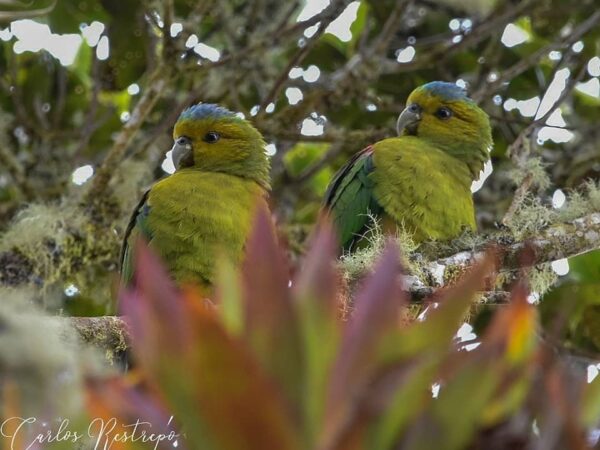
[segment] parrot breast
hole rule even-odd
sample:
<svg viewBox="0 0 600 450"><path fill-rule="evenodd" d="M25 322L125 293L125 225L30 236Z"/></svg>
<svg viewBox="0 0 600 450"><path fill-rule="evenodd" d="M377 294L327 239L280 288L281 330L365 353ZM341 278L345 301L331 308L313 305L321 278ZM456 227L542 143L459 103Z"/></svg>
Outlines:
<svg viewBox="0 0 600 450"><path fill-rule="evenodd" d="M148 225L152 235L150 245L161 257L177 283L193 283L209 287L213 282L213 272L216 259L223 255L236 264L242 259L246 240L249 233L256 208L261 203L265 204L265 191L255 181L222 173L201 171L191 169L179 171L159 182L151 190L148 197L149 208Z"/></svg>
<svg viewBox="0 0 600 450"><path fill-rule="evenodd" d="M404 227L412 235L417 243L428 239L447 240L457 237L466 229L475 230L476 226L473 201L470 189L471 179L469 168L465 163L416 137L404 136L381 141L374 146L374 161L375 169L371 175L374 181L374 196L384 210L384 220L387 215L388 220Z"/></svg>

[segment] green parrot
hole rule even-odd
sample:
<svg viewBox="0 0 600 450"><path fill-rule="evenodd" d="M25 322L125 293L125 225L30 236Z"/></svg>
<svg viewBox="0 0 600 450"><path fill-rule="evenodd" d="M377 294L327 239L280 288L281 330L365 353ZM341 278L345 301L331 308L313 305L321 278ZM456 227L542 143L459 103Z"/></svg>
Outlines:
<svg viewBox="0 0 600 450"><path fill-rule="evenodd" d="M399 137L384 139L357 153L333 178L326 192L323 207L333 222L338 234L342 248L348 251L364 245L364 240L373 226L371 218L378 218L385 233L394 233L399 226L409 232L417 243L427 240L448 240L458 236L464 230L476 230L476 224L471 189L472 182L479 177L493 144L488 116L468 97L463 89L452 83L436 81L418 87L409 96L406 109L398 116L397 127Z"/></svg>
<svg viewBox="0 0 600 450"><path fill-rule="evenodd" d="M121 279L126 284L131 282L134 273L133 244L140 235L161 258L177 284L194 284L208 291L214 280L215 259L223 254L237 265L243 257L245 244L257 208L267 208L266 199L270 187L269 164L262 135L248 122L225 108L212 104L199 103L183 111L174 126L172 156L176 171L171 175L155 183L144 195L135 209L126 231L121 254Z"/></svg>

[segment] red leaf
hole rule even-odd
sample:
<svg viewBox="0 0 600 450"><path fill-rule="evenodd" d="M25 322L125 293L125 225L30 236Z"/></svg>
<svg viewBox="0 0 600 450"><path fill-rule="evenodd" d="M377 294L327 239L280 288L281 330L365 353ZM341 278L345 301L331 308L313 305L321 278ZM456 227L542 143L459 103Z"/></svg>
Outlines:
<svg viewBox="0 0 600 450"><path fill-rule="evenodd" d="M193 317L197 334L195 341L188 343L194 348L195 364L183 360L165 371L175 371L180 378L178 383L171 386L173 391L169 397L175 401L172 407L178 407L178 402L186 402L185 393L191 394L197 414L204 426L203 433L214 437L218 449L294 449L298 448L299 439L295 432L292 418L280 395L279 390L263 372L244 345L238 340L228 335L216 314L206 309L199 309L189 312ZM188 427L199 428L192 415L185 415ZM181 389L184 383L194 383L190 389Z"/></svg>
<svg viewBox="0 0 600 450"><path fill-rule="evenodd" d="M291 299L290 276L286 260L277 243L272 221L266 210L260 209L256 217L253 231L247 243L247 252L242 271L246 323L245 324L245 338L263 367L283 388L289 399L298 404L301 398L302 358L299 339L297 319Z"/></svg>
<svg viewBox="0 0 600 450"><path fill-rule="evenodd" d="M131 326L134 356L153 386L162 392L169 407L181 422L191 448L248 449L297 449L299 440L294 429L290 413L283 401L279 390L266 375L241 341L228 334L215 309L208 307L196 293L190 290L181 293L175 289L156 259L145 249L141 249L138 258L137 289L124 294L123 309Z"/></svg>
<svg viewBox="0 0 600 450"><path fill-rule="evenodd" d="M337 295L337 287L339 283L339 275L335 267L337 248L337 239L334 234L333 229L328 220L323 219L318 226L318 231L314 236L309 246L309 250L302 267L299 278L294 284L294 297L303 301L312 301L324 313L328 315L332 314L336 316L338 312Z"/></svg>
<svg viewBox="0 0 600 450"><path fill-rule="evenodd" d="M376 368L377 359L373 357L382 338L398 325L400 308L406 304L406 297L401 288L399 251L395 244L389 242L373 273L369 276L356 298L354 313L344 332L339 355L334 365L330 382L327 400L327 413L323 440L327 449L333 441L343 438L343 433L348 430L347 426L353 421L355 399L360 397L363 390L367 388Z"/></svg>
<svg viewBox="0 0 600 450"><path fill-rule="evenodd" d="M133 425L139 422L136 432L137 437L143 432L147 434L160 434L167 437L158 445L158 449L171 449L176 441L178 448L186 449L185 440L180 436L180 432L176 430L174 421L157 399L139 386L134 385L124 377L115 377L106 379L86 379L86 402L91 416L89 429L94 435L95 442L99 442L99 448L103 447L105 441L111 443L111 448L120 449L130 449L139 448L139 445L133 444L133 439L127 439L123 442L111 441L118 433L122 436L126 433L130 436L133 432ZM104 432L112 427L114 421L114 429L107 433ZM154 448L153 443L146 448Z"/></svg>
<svg viewBox="0 0 600 450"><path fill-rule="evenodd" d="M337 241L328 222L322 222L313 238L303 265L299 280L294 282L294 293L295 305L299 316L300 330L304 353L304 392L309 393L302 398L306 435L310 443L314 443L323 422L327 387L332 364L337 354L341 330L337 297L341 280L335 266L335 260L337 249Z"/></svg>
<svg viewBox="0 0 600 450"><path fill-rule="evenodd" d="M527 299L528 291L523 283L518 283L511 293L511 301L508 306L497 312L492 322L488 327L482 341L482 348L488 348L492 346L498 346L503 347L507 358L511 363L519 362L528 356L534 345L536 337L537 323L537 312L534 306L528 303Z"/></svg>
<svg viewBox="0 0 600 450"><path fill-rule="evenodd" d="M121 296L121 310L131 327L132 340L145 341L141 338L143 334L148 339L159 334L169 334L169 341L176 349L190 340L188 322L184 305L180 300L181 296L175 285L157 257L142 240L138 240L135 245L136 259L135 286L124 291Z"/></svg>

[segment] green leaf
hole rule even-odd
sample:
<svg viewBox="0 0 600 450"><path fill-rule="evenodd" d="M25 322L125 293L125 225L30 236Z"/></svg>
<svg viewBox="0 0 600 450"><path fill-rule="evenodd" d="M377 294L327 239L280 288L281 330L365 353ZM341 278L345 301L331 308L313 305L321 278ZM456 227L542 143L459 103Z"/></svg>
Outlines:
<svg viewBox="0 0 600 450"><path fill-rule="evenodd" d="M466 275L454 285L445 289L441 289L432 297L426 300L424 304L430 304L426 321L416 321L409 327L405 329L399 329L387 336L379 350L379 357L382 362L390 364L416 355L424 351L444 351L451 346L453 337L470 306L477 297L477 292L483 289L486 277L491 275L493 269L492 256L488 255L485 259L469 270Z"/></svg>
<svg viewBox="0 0 600 450"><path fill-rule="evenodd" d="M390 385L384 395L379 394L387 404L381 416L377 417L369 434L372 450L384 450L392 448L406 430L423 412L431 403L431 387L435 381L440 360L425 357L419 358L414 362L403 364L396 375L399 381Z"/></svg>
<svg viewBox="0 0 600 450"><path fill-rule="evenodd" d="M329 148L329 144L321 143L298 143L284 155L284 161L286 168L292 176L298 176L306 169L317 161Z"/></svg>
<svg viewBox="0 0 600 450"><path fill-rule="evenodd" d="M220 310L224 325L228 332L235 336L241 336L244 328L244 308L241 289L241 284L238 273L229 258L221 257L217 261L217 267L216 272L217 276L216 289L216 297Z"/></svg>
<svg viewBox="0 0 600 450"><path fill-rule="evenodd" d="M80 34L80 25L85 23L89 24L96 20L107 25L110 23L110 18L103 6L101 0L75 0L63 1L57 0L54 8L51 13L47 16L48 23L53 33L66 34Z"/></svg>
<svg viewBox="0 0 600 450"><path fill-rule="evenodd" d="M70 71L76 75L83 86L88 89L91 88L91 67L93 55L93 50L87 43L83 42L79 47L77 54L73 63L69 68Z"/></svg>
<svg viewBox="0 0 600 450"><path fill-rule="evenodd" d="M472 360L467 363L463 363L452 377L446 380L440 389L439 397L431 406L423 416L419 424L410 431L405 439L410 443L410 448L421 450L458 450L464 448L477 428L481 412L494 393L501 380L498 368L493 365L483 365L482 361Z"/></svg>
<svg viewBox="0 0 600 450"><path fill-rule="evenodd" d="M597 376L592 382L585 385L581 396L582 402L580 413L582 422L589 427L596 426L600 417L600 377Z"/></svg>

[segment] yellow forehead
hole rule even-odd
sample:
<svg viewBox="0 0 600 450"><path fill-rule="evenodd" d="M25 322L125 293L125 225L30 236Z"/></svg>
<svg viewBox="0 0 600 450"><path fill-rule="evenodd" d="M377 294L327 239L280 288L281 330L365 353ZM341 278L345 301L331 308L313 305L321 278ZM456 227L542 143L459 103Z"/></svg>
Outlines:
<svg viewBox="0 0 600 450"><path fill-rule="evenodd" d="M202 136L208 132L212 131L233 136L240 134L241 130L240 123L236 121L208 120L180 120L175 125L173 132L174 138L181 136L197 137Z"/></svg>
<svg viewBox="0 0 600 450"><path fill-rule="evenodd" d="M426 112L432 113L442 106L450 107L458 116L472 120L480 120L479 116L486 117L485 113L478 108L475 104L470 101L462 99L445 99L439 96L433 95L426 91L417 89L410 95L407 101L407 105L414 103L416 103Z"/></svg>
<svg viewBox="0 0 600 450"><path fill-rule="evenodd" d="M192 120L179 120L175 125L173 132L174 137L184 136L188 136L192 137L206 132L210 124L206 121Z"/></svg>
<svg viewBox="0 0 600 450"><path fill-rule="evenodd" d="M425 91L419 89L414 91L410 95L407 101L407 104L417 103L422 108L425 110L430 110L435 109L442 105L446 105L448 106L457 104L464 103L459 100L445 100L438 96L431 95L431 94Z"/></svg>
<svg viewBox="0 0 600 450"><path fill-rule="evenodd" d="M237 118L230 120L181 120L176 123L173 132L174 139L181 136L186 136L195 139L201 139L209 132L215 132L219 134L221 138L233 140L251 140L262 139L261 135L252 125L245 121Z"/></svg>

